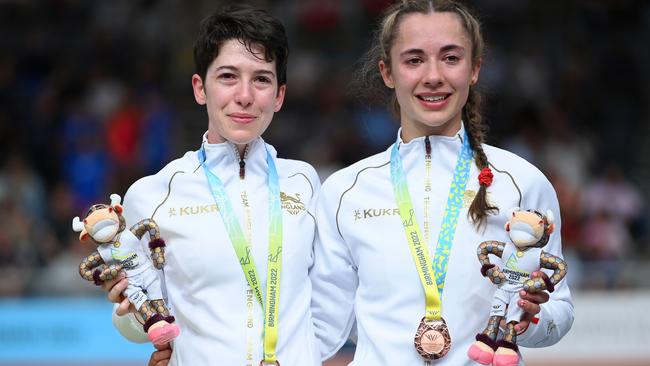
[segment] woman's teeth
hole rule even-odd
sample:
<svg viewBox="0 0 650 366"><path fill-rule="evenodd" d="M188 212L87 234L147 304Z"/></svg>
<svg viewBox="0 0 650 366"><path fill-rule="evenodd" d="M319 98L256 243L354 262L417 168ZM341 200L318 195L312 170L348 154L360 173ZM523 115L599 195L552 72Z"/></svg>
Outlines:
<svg viewBox="0 0 650 366"><path fill-rule="evenodd" d="M447 97L445 96L420 96L421 99L428 102L435 102L443 100Z"/></svg>

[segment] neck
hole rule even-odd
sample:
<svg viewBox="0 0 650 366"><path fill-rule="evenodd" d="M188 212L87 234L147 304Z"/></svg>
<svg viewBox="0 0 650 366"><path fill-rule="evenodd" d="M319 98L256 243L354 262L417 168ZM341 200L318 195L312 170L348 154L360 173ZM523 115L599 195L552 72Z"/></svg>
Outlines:
<svg viewBox="0 0 650 366"><path fill-rule="evenodd" d="M233 143L233 144L236 148L238 152L240 157L244 157L245 154L244 154L248 144L239 144Z"/></svg>
<svg viewBox="0 0 650 366"><path fill-rule="evenodd" d="M457 122L453 122L438 126L430 126L419 123L402 123L401 128L402 126L401 137L403 142L407 143L416 138L426 136L444 136L453 137L460 131L461 125L460 120Z"/></svg>
<svg viewBox="0 0 650 366"><path fill-rule="evenodd" d="M226 142L227 140L218 134L213 132L214 131L209 130L207 135L207 139L208 143L213 144L217 144ZM234 146L236 147L238 152L240 156L243 156L248 143L238 144L240 143L233 142L231 141Z"/></svg>

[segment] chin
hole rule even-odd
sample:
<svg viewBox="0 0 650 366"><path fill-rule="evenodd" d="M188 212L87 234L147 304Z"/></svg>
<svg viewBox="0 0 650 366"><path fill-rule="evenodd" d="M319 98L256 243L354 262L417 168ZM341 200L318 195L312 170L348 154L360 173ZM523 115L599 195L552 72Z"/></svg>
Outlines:
<svg viewBox="0 0 650 366"><path fill-rule="evenodd" d="M425 118L420 121L421 125L428 129L439 131L445 131L449 132L450 131L453 133L456 127L461 127L459 122L457 126L455 121L451 121L447 119L432 119L430 118L428 119Z"/></svg>
<svg viewBox="0 0 650 366"><path fill-rule="evenodd" d="M262 134L257 131L238 131L230 133L227 139L231 142L240 145L247 144L251 142Z"/></svg>
<svg viewBox="0 0 650 366"><path fill-rule="evenodd" d="M425 120L421 123L424 125L431 128L442 128L447 126L451 126L451 123L448 121L427 121Z"/></svg>

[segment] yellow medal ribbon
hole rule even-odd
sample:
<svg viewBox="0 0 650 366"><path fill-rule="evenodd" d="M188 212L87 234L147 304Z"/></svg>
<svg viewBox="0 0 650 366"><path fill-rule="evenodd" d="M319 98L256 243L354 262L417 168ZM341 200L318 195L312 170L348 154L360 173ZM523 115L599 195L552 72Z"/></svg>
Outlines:
<svg viewBox="0 0 650 366"><path fill-rule="evenodd" d="M278 337L278 316L280 289L280 280L282 264L282 217L280 195L279 179L273 158L267 150L269 201L269 239L268 254L266 300L262 295L253 256L251 252L252 246L250 242L246 240L235 214L222 182L215 174L210 171L205 163L205 152L203 148L199 151L199 160L207 177L210 189L234 248L245 276L264 312L264 352L263 363L277 364L276 349Z"/></svg>
<svg viewBox="0 0 650 366"><path fill-rule="evenodd" d="M462 204L462 197L467 181L472 154L467 134L465 133L462 146L460 150L444 216L436 254L437 262L435 267L439 270L438 277L433 271L432 262L429 257L427 245L420 230L412 203L399 152L399 141L394 144L391 153L390 167L391 171L391 178L397 205L412 257L415 263L425 294L425 320L440 320L442 316L441 301L441 291L444 286L447 264L456 227L458 215Z"/></svg>

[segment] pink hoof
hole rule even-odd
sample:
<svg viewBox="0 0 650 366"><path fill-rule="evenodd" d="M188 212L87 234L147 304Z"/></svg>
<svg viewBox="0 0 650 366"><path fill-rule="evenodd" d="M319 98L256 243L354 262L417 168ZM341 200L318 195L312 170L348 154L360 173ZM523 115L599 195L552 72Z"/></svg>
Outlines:
<svg viewBox="0 0 650 366"><path fill-rule="evenodd" d="M167 324L160 327L150 330L148 334L148 337L153 344L158 345L163 345L167 343L179 335L180 331L176 324Z"/></svg>
<svg viewBox="0 0 650 366"><path fill-rule="evenodd" d="M473 360L483 365L488 365L492 363L494 355L493 353L484 351L475 344L469 348L468 353L468 357Z"/></svg>
<svg viewBox="0 0 650 366"><path fill-rule="evenodd" d="M495 354L492 363L493 366L517 366L519 363L519 355L515 354L514 355L510 354Z"/></svg>

